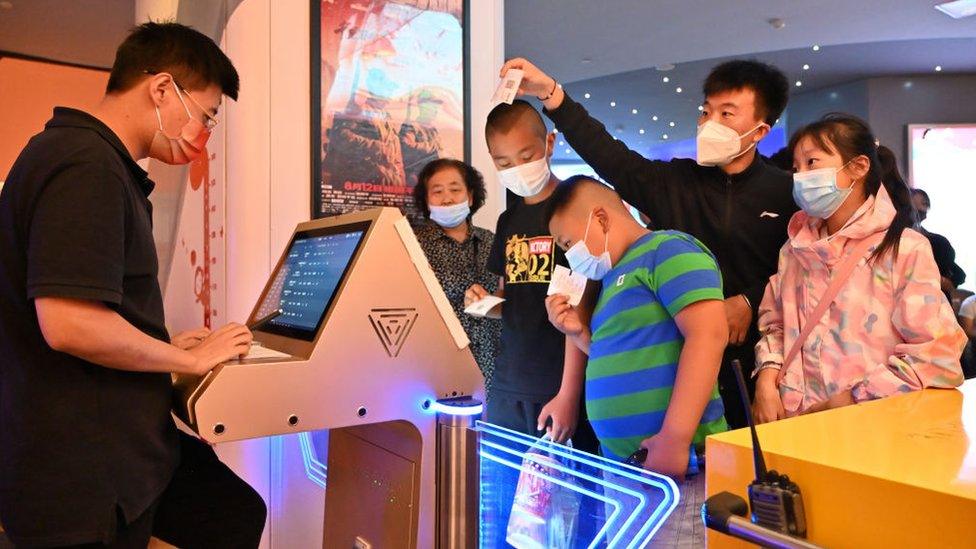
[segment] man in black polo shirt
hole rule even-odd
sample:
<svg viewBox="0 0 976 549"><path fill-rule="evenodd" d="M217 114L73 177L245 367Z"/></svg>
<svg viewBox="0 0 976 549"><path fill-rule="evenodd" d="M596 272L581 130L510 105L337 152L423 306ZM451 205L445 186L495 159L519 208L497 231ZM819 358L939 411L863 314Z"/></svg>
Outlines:
<svg viewBox="0 0 976 549"><path fill-rule="evenodd" d="M237 97L239 78L230 61L208 37L181 25L148 23L136 29L119 48L104 99L91 113L58 107L42 132L32 138L12 167L0 197L0 520L17 546L146 547L151 533L182 547L256 547L263 529L265 508L258 495L218 461L210 447L177 432L171 417L172 394L170 373L203 374L221 362L248 352L251 336L247 328L233 323L211 333L203 329L170 338L165 327L152 230L151 182L135 160L151 157L173 164L189 162L200 155L213 127L222 95Z"/></svg>
<svg viewBox="0 0 976 549"><path fill-rule="evenodd" d="M756 152L756 144L767 135L787 104L789 84L780 70L760 62L736 60L721 64L713 69L703 85L704 99L699 120L697 160L650 161L617 140L579 104L568 97L554 79L524 59L512 59L502 69L502 76L510 67L524 70L520 93L540 98L547 114L581 158L618 191L624 200L649 216L654 228L683 230L699 239L715 254L723 276L730 341L718 379L728 423L734 428L746 426L743 406L730 362L738 358L745 369L751 369L755 361L754 347L759 337L756 323L758 308L770 276L777 271L778 253L787 236L786 229L790 217L798 209L792 198L792 175L766 163Z"/></svg>

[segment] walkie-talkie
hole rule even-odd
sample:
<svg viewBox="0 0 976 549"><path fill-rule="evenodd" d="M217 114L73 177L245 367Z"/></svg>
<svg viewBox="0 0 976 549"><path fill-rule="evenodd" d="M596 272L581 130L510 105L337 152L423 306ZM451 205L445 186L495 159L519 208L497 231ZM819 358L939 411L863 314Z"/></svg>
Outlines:
<svg viewBox="0 0 976 549"><path fill-rule="evenodd" d="M748 488L752 522L781 533L805 538L807 528L802 497L799 487L785 475L781 475L774 470L767 471L758 437L742 370L739 360L733 360L732 364L734 368L748 423L751 431L756 477Z"/></svg>

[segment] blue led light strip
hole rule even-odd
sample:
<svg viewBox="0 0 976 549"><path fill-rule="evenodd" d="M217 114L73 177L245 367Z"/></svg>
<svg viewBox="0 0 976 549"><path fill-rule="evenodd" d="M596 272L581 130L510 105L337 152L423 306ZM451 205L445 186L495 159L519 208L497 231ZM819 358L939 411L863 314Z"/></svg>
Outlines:
<svg viewBox="0 0 976 549"><path fill-rule="evenodd" d="M327 472L327 466L318 460L316 454L311 438L311 432L303 432L298 434L298 439L302 455L306 475L310 481L324 489L326 488Z"/></svg>

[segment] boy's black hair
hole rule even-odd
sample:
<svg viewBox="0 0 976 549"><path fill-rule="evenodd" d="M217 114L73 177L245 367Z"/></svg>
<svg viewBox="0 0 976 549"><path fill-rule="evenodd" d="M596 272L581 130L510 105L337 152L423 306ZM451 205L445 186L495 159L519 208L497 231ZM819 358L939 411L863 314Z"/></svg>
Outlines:
<svg viewBox="0 0 976 549"><path fill-rule="evenodd" d="M419 172L417 184L413 188L413 198L416 206L428 219L431 215L427 201L427 185L431 177L443 169L454 168L460 172L466 188L472 195L473 202L470 209L471 216L475 213L484 205L486 198L486 188L482 174L475 168L464 162L454 159L444 158L431 161Z"/></svg>
<svg viewBox="0 0 976 549"><path fill-rule="evenodd" d="M164 72L172 74L178 85L186 89L199 90L212 85L219 86L225 95L236 101L239 90L239 76L231 61L209 37L187 26L171 22L160 23L148 22L135 28L118 48L106 90L107 93L124 92L135 86L147 73L152 74Z"/></svg>
<svg viewBox="0 0 976 549"><path fill-rule="evenodd" d="M554 216L562 211L571 204L580 188L588 183L592 183L603 186L601 182L597 181L591 177L584 175L574 175L561 182L554 190L543 213L544 226L548 226Z"/></svg>
<svg viewBox="0 0 976 549"><path fill-rule="evenodd" d="M782 71L772 65L752 60L731 60L714 67L704 82L703 93L706 98L718 93L749 88L755 92L756 113L770 126L774 125L785 109L788 101L790 88L788 80Z"/></svg>
<svg viewBox="0 0 976 549"><path fill-rule="evenodd" d="M486 138L493 133L499 132L506 133L518 124L524 115L528 114L536 131L541 139L545 140L549 134L541 115L531 104L518 98L511 105L502 103L493 108L488 115L485 127Z"/></svg>

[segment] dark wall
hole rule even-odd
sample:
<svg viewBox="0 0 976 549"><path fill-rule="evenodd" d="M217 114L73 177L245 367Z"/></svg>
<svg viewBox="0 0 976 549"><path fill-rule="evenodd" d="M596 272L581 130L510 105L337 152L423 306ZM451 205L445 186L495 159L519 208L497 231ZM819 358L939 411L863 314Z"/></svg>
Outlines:
<svg viewBox="0 0 976 549"><path fill-rule="evenodd" d="M880 143L886 145L896 153L903 173L908 174L907 125L912 124L943 123L976 123L976 74L957 75L929 75L873 78L830 87L795 95L790 99L788 125L789 133L829 112L838 111L851 113L868 121Z"/></svg>

